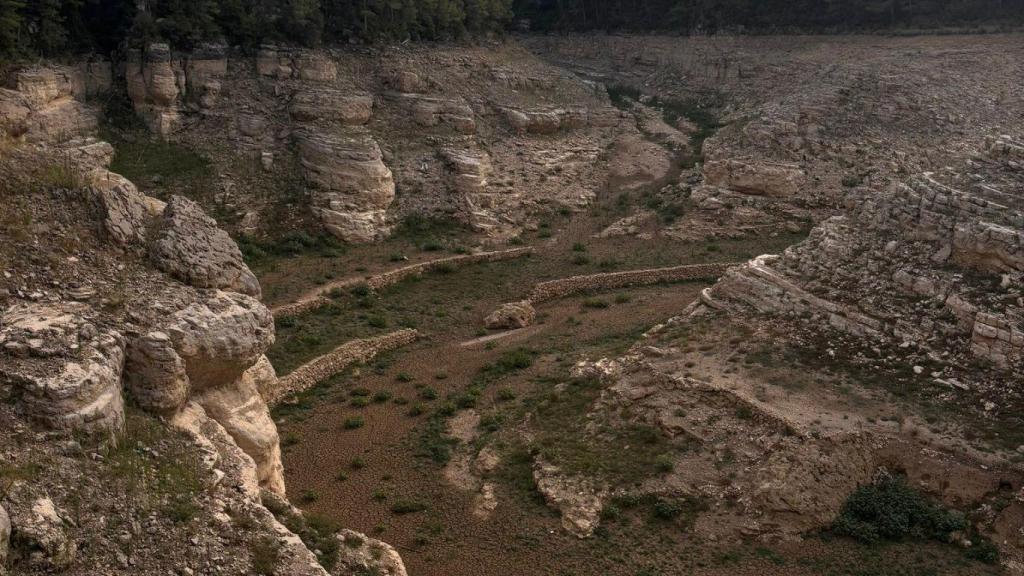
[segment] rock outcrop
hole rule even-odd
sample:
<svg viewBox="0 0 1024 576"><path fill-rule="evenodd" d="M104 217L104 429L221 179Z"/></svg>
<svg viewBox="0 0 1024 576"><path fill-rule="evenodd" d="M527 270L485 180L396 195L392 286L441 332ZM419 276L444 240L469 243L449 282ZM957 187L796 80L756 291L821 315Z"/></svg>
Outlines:
<svg viewBox="0 0 1024 576"><path fill-rule="evenodd" d="M724 188L742 193L781 198L794 196L798 193L805 178L805 174L798 165L739 159L706 161L703 172L706 182L710 185Z"/></svg>
<svg viewBox="0 0 1024 576"><path fill-rule="evenodd" d="M99 329L87 319L88 310L83 304L24 304L12 306L0 316L0 341L8 357L0 368L0 375L20 389L22 407L34 419L54 429L112 433L120 432L124 422L124 407L121 391L121 381L125 346L123 337L116 331Z"/></svg>
<svg viewBox="0 0 1024 576"><path fill-rule="evenodd" d="M29 67L14 73L13 89L0 88L0 130L10 137L23 138L32 142L59 142L88 133L98 126L98 110L83 102L85 98L110 88L110 66L84 64L77 68L61 66Z"/></svg>
<svg viewBox="0 0 1024 576"><path fill-rule="evenodd" d="M243 262L241 252L225 231L217 227L217 222L205 214L197 204L183 197L175 196L167 204L150 250L151 256L157 267L198 288L210 288L225 289L259 297L260 288L255 276Z"/></svg>
<svg viewBox="0 0 1024 576"><path fill-rule="evenodd" d="M347 242L369 242L381 238L386 231L386 210L395 197L395 187L391 171L383 163L380 148L371 136L365 133L346 135L315 134L307 132L299 138L299 154L306 178L314 185L313 197L314 209L326 229L335 236Z"/></svg>
<svg viewBox="0 0 1024 576"><path fill-rule="evenodd" d="M19 556L18 560L38 570L59 571L68 568L75 560L77 545L68 532L69 521L49 497L29 498L20 498L16 495L8 500L12 505L10 510L11 536L11 546L14 553Z"/></svg>
<svg viewBox="0 0 1024 576"><path fill-rule="evenodd" d="M522 328L533 324L536 318L536 312L530 301L524 300L525 301L514 302L503 304L483 320L487 329L511 329Z"/></svg>

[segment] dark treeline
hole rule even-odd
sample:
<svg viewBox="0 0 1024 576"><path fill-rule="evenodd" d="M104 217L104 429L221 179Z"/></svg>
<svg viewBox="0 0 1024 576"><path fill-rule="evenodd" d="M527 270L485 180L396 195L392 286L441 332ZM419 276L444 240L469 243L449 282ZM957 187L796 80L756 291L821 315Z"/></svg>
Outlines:
<svg viewBox="0 0 1024 576"><path fill-rule="evenodd" d="M97 52L105 54L117 48L156 39L167 40L174 48L188 50L200 42L221 41L250 50L265 42L280 42L310 46L357 41L443 40L507 29L512 19L511 0L0 0L0 58L52 56L70 53Z"/></svg>
<svg viewBox="0 0 1024 576"><path fill-rule="evenodd" d="M514 7L517 18L527 19L531 28L537 30L631 30L676 31L684 33L714 33L720 31L770 32L775 31L841 32L879 29L961 27L983 24L1018 25L1024 22L1024 0L516 0Z"/></svg>
<svg viewBox="0 0 1024 576"><path fill-rule="evenodd" d="M713 33L719 31L802 31L837 32L879 28L965 26L980 24L1021 24L1024 20L1024 0L0 0L0 59L94 52L106 54L120 47L156 39L168 40L175 48L187 50L203 41L221 41L250 50L264 42L280 42L312 46L324 43L451 39L526 25L535 30L649 30L685 33Z"/></svg>

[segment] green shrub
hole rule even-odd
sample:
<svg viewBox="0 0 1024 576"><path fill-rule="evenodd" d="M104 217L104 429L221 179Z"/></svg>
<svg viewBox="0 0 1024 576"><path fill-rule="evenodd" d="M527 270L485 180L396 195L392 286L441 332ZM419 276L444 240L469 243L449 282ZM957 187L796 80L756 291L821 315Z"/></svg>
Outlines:
<svg viewBox="0 0 1024 576"><path fill-rule="evenodd" d="M660 455L655 460L655 467L657 471L663 473L667 473L673 471L675 466L674 461L669 455Z"/></svg>
<svg viewBox="0 0 1024 576"><path fill-rule="evenodd" d="M427 401L432 401L438 399L438 394L436 390L430 387L424 387L419 393L420 398Z"/></svg>
<svg viewBox="0 0 1024 576"><path fill-rule="evenodd" d="M373 401L378 403L382 403L386 402L392 398L392 393L386 390L382 390L375 393L373 397Z"/></svg>
<svg viewBox="0 0 1024 576"><path fill-rule="evenodd" d="M849 496L833 525L833 531L839 534L849 536L866 543L873 543L885 540L894 541L909 537L921 539L947 540L949 534L954 531L963 530L966 526L965 518L958 512L947 510L933 503L907 485L901 477L886 476L871 484L859 487Z"/></svg>
<svg viewBox="0 0 1024 576"><path fill-rule="evenodd" d="M366 466L366 462L364 458L360 457L356 457L351 460L350 465L351 469L358 470L363 468Z"/></svg>
<svg viewBox="0 0 1024 576"><path fill-rule="evenodd" d="M400 382L411 382L414 378L410 373L402 371L404 372L399 372L396 376L396 380Z"/></svg>
<svg viewBox="0 0 1024 576"><path fill-rule="evenodd" d="M390 508L393 513L398 514L405 514L423 511L427 509L427 504L417 501L401 499L393 503Z"/></svg>
<svg viewBox="0 0 1024 576"><path fill-rule="evenodd" d="M605 300L601 299L587 299L582 302L582 307L586 308L597 309L605 309L609 307L609 303Z"/></svg>
<svg viewBox="0 0 1024 576"><path fill-rule="evenodd" d="M251 565L253 573L259 576L273 576L276 572L280 559L280 547L278 542L274 537L267 536L261 538L250 545L250 552L252 556Z"/></svg>
<svg viewBox="0 0 1024 576"><path fill-rule="evenodd" d="M575 252L585 252L586 248L584 244L578 242L573 244L572 249Z"/></svg>
<svg viewBox="0 0 1024 576"><path fill-rule="evenodd" d="M666 520L676 519L686 508L685 503L679 500L671 499L664 499L660 498L654 503L653 510L654 516L659 519Z"/></svg>
<svg viewBox="0 0 1024 576"><path fill-rule="evenodd" d="M360 428L364 426L365 422L364 418L357 416L353 416L345 419L343 423L343 428L347 430L351 430Z"/></svg>

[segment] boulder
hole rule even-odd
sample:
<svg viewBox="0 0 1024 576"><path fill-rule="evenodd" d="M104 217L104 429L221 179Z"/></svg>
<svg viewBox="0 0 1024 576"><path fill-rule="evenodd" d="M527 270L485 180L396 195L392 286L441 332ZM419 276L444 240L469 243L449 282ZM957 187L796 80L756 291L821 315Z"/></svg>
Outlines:
<svg viewBox="0 0 1024 576"><path fill-rule="evenodd" d="M98 208L107 235L115 242L123 246L135 244L143 245L146 238L146 229L150 214L148 214L146 196L137 190L132 182L120 175L103 169L94 169L87 177L94 202Z"/></svg>
<svg viewBox="0 0 1024 576"><path fill-rule="evenodd" d="M359 533L346 529L342 529L337 536L339 540L339 560L338 565L331 573L337 576L351 574L374 574L382 576L407 576L407 572L399 554L392 546Z"/></svg>
<svg viewBox="0 0 1024 576"><path fill-rule="evenodd" d="M184 366L192 391L196 393L233 383L247 370L259 361L274 340L274 325L272 315L262 303L246 295L220 291L215 291L205 295L204 299L194 303L172 315L164 328Z"/></svg>
<svg viewBox="0 0 1024 576"><path fill-rule="evenodd" d="M705 181L710 185L748 194L775 197L790 197L796 195L804 184L806 175L797 165L744 159L709 160L704 167Z"/></svg>
<svg viewBox="0 0 1024 576"><path fill-rule="evenodd" d="M536 318L536 312L532 304L527 300L503 304L485 319L485 326L489 329L511 329L522 328L533 324Z"/></svg>
<svg viewBox="0 0 1024 576"><path fill-rule="evenodd" d="M259 297L261 292L258 280L245 263L236 244L229 235L218 227L216 221L206 215L196 203L181 196L173 196L167 205L150 250L151 257L158 268L198 288L212 288L230 290L249 295Z"/></svg>
<svg viewBox="0 0 1024 576"><path fill-rule="evenodd" d="M563 529L580 538L590 537L599 524L603 501L606 491L596 486L590 479L566 475L556 466L538 460L534 465L533 477L538 490L544 497L547 503L561 512Z"/></svg>

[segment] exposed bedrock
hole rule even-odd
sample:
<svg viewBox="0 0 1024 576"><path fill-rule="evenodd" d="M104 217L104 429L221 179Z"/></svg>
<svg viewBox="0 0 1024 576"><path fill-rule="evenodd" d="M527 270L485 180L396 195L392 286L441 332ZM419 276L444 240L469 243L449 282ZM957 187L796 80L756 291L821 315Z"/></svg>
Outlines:
<svg viewBox="0 0 1024 576"><path fill-rule="evenodd" d="M109 62L84 62L76 66L63 66L53 65L29 67L16 72L12 76L12 87L0 89L0 130L10 137L22 137L31 142L53 142L62 141L91 132L98 126L98 109L83 102L86 98L108 92L111 85L111 72Z"/></svg>
<svg viewBox="0 0 1024 576"><path fill-rule="evenodd" d="M365 124L371 119L373 108L373 95L362 93L353 93L334 89L320 88L308 88L297 93L291 103L290 114L293 119L299 122L309 122L319 120L338 123L348 126Z"/></svg>
<svg viewBox="0 0 1024 576"><path fill-rule="evenodd" d="M370 242L380 238L387 232L386 211L395 197L395 187L392 173L383 162L379 146L367 132L339 135L305 132L299 136L299 154L306 178L314 186L313 197L314 209L326 229L338 238L350 242Z"/></svg>
<svg viewBox="0 0 1024 576"><path fill-rule="evenodd" d="M0 364L0 377L20 389L20 405L31 418L53 429L113 433L121 430L124 423L124 405L121 393L121 379L125 353L125 341L121 334L112 330L102 330L90 321L93 314L84 304L74 303L37 304L31 303L11 306L0 317L0 344L6 357Z"/></svg>
<svg viewBox="0 0 1024 576"><path fill-rule="evenodd" d="M231 290L258 297L260 293L260 286L255 276L243 262L241 253L234 241L194 202L183 197L177 196L171 198L163 212L154 241L150 249L151 257L158 268L198 288L215 288Z"/></svg>
<svg viewBox="0 0 1024 576"><path fill-rule="evenodd" d="M173 53L168 44L152 43L141 49L133 49L128 52L125 73L127 91L136 112L153 132L166 137L182 127L183 112L190 109L203 110L211 108L218 102L223 88L222 82L227 73L226 47L216 44L205 44L198 46L188 57Z"/></svg>
<svg viewBox="0 0 1024 576"><path fill-rule="evenodd" d="M724 188L743 193L773 197L790 197L798 194L807 175L797 165L745 159L726 159L724 160L711 160L705 163L703 172L706 182L710 185Z"/></svg>

